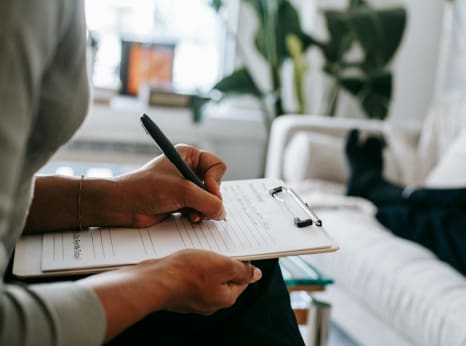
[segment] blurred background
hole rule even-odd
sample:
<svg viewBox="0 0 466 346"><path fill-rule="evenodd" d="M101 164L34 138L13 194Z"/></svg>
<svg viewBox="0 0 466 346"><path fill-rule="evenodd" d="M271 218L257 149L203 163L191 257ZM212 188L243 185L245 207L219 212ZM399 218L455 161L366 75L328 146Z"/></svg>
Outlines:
<svg viewBox="0 0 466 346"><path fill-rule="evenodd" d="M131 2L120 0L87 1L86 10L89 39L89 74L93 92L93 101L86 121L71 143L58 152L53 163L44 169L48 172L58 169L76 173L88 166L101 169L92 173L110 174L104 166L111 166L113 172L119 173L145 162L158 152L143 131L138 120L141 113L145 112L153 118L175 143L183 142L201 147L220 155L228 164L227 179L263 177L269 126L275 117L288 113L315 114L344 117L374 117L393 122L421 123L430 104L449 90L462 87L465 82L465 1L372 0L368 1L332 0L255 1L159 0L140 0ZM340 16L352 8L360 15L358 6L367 6L379 16L381 23L391 22L378 37L368 26L365 33L351 33L354 44L346 48L340 44L349 32L334 30L339 20L354 20ZM382 73L382 88L376 89L369 99L361 100L357 82L375 85L379 76L374 71ZM368 52L385 52L380 65L367 64ZM347 54L336 63L331 51L336 47ZM366 45L371 42L389 42L391 46ZM350 82L337 86L333 81L342 80L342 76Z"/></svg>

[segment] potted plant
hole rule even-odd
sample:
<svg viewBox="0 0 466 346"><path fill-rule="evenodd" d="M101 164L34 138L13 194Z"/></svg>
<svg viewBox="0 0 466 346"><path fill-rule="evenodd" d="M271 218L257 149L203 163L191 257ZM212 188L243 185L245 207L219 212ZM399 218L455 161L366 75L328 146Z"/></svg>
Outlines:
<svg viewBox="0 0 466 346"><path fill-rule="evenodd" d="M324 14L329 37L326 42L313 41L324 57L324 64L323 69L333 82L327 100L327 108L323 113L327 115L335 115L339 97L343 90L354 96L359 103L367 118L385 119L388 114L392 96L393 74L390 69L390 64L401 43L406 24L406 12L403 7L373 8L364 0L351 0L346 10L325 10ZM352 54L354 47L358 47L359 53L356 57Z"/></svg>
<svg viewBox="0 0 466 346"><path fill-rule="evenodd" d="M218 102L231 95L252 95L258 100L264 115L264 121L268 130L274 117L291 112L283 108L282 93L282 68L285 61L290 60L293 65L294 91L299 108L293 112L305 113L304 101L306 97L303 80L306 76L307 68L305 54L308 49L318 49L324 58L322 69L330 78L331 84L326 102L327 106L323 113L330 116L335 114L341 92L346 92L355 97L364 113L369 118L383 119L387 116L392 96L392 84L393 76L389 66L401 42L406 24L407 15L403 7L374 8L366 0L349 0L348 7L342 10L326 9L322 11L325 21L328 37L323 39L304 32L296 9L289 0L242 0L253 8L259 24L254 40L256 49L263 58L268 67L272 82L269 90L262 90L257 83L251 70L246 63L219 81L213 88L216 94L198 95L191 100L195 122L202 120L202 109L207 102L214 101ZM219 12L223 4L223 0L211 0L212 7ZM268 106L267 100L272 100L273 107Z"/></svg>

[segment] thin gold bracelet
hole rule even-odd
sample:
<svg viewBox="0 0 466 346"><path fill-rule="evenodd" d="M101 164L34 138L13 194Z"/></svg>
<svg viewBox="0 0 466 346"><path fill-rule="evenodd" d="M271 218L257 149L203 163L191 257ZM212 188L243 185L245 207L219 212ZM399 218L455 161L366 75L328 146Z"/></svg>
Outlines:
<svg viewBox="0 0 466 346"><path fill-rule="evenodd" d="M78 220L79 229L80 231L84 231L84 229L82 225L81 205L81 199L82 191L84 176L85 175L81 175L79 183L78 198Z"/></svg>

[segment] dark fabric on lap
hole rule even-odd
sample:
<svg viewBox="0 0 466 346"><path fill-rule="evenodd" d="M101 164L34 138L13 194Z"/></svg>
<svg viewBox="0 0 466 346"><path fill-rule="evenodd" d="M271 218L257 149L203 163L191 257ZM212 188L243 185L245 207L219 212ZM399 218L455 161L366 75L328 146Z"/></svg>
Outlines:
<svg viewBox="0 0 466 346"><path fill-rule="evenodd" d="M191 314L179 314L167 312L154 313L127 330L107 344L112 346L125 345L183 345L262 346L304 346L289 299L289 295L283 280L277 260L254 261L254 264L262 270L263 276L260 281L249 286L232 307L218 312L210 316L203 316Z"/></svg>

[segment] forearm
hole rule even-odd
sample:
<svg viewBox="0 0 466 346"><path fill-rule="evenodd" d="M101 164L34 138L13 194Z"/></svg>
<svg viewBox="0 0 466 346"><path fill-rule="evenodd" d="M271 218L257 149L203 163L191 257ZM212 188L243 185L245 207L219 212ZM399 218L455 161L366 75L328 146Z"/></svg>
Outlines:
<svg viewBox="0 0 466 346"><path fill-rule="evenodd" d="M81 182L79 177L51 176L40 176L35 179L34 197L29 212L25 228L25 232L43 231L65 229L79 229L81 223L81 227L100 226L111 226L128 224L128 220L123 220L123 213L119 212L119 200L117 183L110 179L85 179Z"/></svg>
<svg viewBox="0 0 466 346"><path fill-rule="evenodd" d="M108 341L116 335L154 311L161 311L166 305L165 301L167 296L164 283L155 277L148 280L141 276L141 271L137 270L124 270L111 271L98 275L90 276L77 282L92 289L98 297L105 314L106 320L106 326L105 341Z"/></svg>

